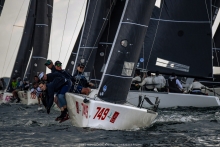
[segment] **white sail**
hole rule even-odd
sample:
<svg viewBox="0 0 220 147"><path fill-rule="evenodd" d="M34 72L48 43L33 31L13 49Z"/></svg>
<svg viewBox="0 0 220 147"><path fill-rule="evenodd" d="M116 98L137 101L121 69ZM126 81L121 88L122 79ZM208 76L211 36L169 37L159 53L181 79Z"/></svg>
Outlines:
<svg viewBox="0 0 220 147"><path fill-rule="evenodd" d="M4 8L1 15L0 20L0 57L1 55L0 62L0 77L10 77L14 64L18 50L22 35L28 8L30 0L7 0L6 2L5 0Z"/></svg>
<svg viewBox="0 0 220 147"><path fill-rule="evenodd" d="M50 41L48 56L48 59L51 59L54 63L57 59L58 60L62 62L63 67L64 69L66 65L70 56L75 42L78 36L81 27L83 22L87 0L70 0L72 1L66 0L54 0L53 11L53 16ZM47 68L47 72L51 72L48 70Z"/></svg>

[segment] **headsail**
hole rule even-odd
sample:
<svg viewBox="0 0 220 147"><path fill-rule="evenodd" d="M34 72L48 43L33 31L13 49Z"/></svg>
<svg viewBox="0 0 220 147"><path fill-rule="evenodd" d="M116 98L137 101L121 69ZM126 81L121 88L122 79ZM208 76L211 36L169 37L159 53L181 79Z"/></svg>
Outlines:
<svg viewBox="0 0 220 147"><path fill-rule="evenodd" d="M144 43L144 52L139 59L140 67L143 67L141 62L145 61L144 62L145 69L153 71L160 71L161 73L170 74L174 72L178 75L189 77L212 77L212 47L211 24L211 0L197 1L175 0L171 0L167 1L165 0L161 2L160 7L155 7L150 21L148 31Z"/></svg>
<svg viewBox="0 0 220 147"><path fill-rule="evenodd" d="M22 34L24 30L24 26L27 15L29 3L29 0L15 0L17 1L11 0L7 0L4 4L4 8L2 11L0 19L0 33L1 31L0 38L1 42L0 47L0 56L1 54L0 63L0 69L1 69L0 73L0 77L10 77L10 76L12 72L13 66L15 62L16 56L18 52L19 46L21 40Z"/></svg>
<svg viewBox="0 0 220 147"><path fill-rule="evenodd" d="M32 45L33 33L35 21L36 6L36 2L35 0L31 0L29 4L29 7L28 12L24 29L22 37L18 51L18 52L12 72L11 77L11 78L20 76L23 79L30 56L32 49Z"/></svg>
<svg viewBox="0 0 220 147"><path fill-rule="evenodd" d="M115 37L109 57L106 65L100 85L99 90L98 96L102 99L109 102L120 103L124 103L126 100L128 92L130 88L131 81L133 77L135 68L141 49L144 38L146 34L148 23L156 0L127 0L121 2L125 2L123 13L122 13L117 32L116 31Z"/></svg>

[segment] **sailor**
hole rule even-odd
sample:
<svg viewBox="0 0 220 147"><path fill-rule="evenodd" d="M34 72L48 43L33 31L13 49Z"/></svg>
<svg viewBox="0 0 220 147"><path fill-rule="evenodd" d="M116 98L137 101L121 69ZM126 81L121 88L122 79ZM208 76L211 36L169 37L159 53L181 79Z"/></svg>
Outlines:
<svg viewBox="0 0 220 147"><path fill-rule="evenodd" d="M172 73L168 80L168 84L169 88L168 87L169 91L167 92L179 93L183 93L184 91L182 86L180 82L176 77L175 73Z"/></svg>
<svg viewBox="0 0 220 147"><path fill-rule="evenodd" d="M57 72L49 73L47 74L43 72L41 72L38 76L39 80L47 81L47 83L49 83L53 81L56 77L65 77L63 75Z"/></svg>
<svg viewBox="0 0 220 147"><path fill-rule="evenodd" d="M136 70L135 72L135 76L132 80L132 81L131 85L130 90L138 90L139 88L140 87L134 85L140 83L141 83L140 70Z"/></svg>
<svg viewBox="0 0 220 147"><path fill-rule="evenodd" d="M88 95L91 91L92 90L88 87L90 86L94 86L94 84L87 81L86 77L83 74L83 73L85 66L84 64L80 63L79 65L78 63L77 70L73 76L73 78L74 76L76 80L75 87L75 92L78 93L84 94Z"/></svg>
<svg viewBox="0 0 220 147"><path fill-rule="evenodd" d="M33 82L32 84L33 86L30 91L31 92L31 96L36 96L38 99L38 107L39 105L38 110L40 110L42 109L41 105L42 99L41 100L42 96L42 90L38 87L38 83L37 82Z"/></svg>
<svg viewBox="0 0 220 147"><path fill-rule="evenodd" d="M164 92L168 90L165 88L166 84L166 80L165 79L159 72L160 71L156 71L156 74L154 78L153 79L153 84L155 84L155 89L156 87L158 92Z"/></svg>
<svg viewBox="0 0 220 147"><path fill-rule="evenodd" d="M16 82L17 85L14 91L12 92L13 98L17 99L16 103L19 103L20 101L20 99L18 95L18 91L21 91L22 90L23 82L22 82L20 77L17 78L17 84Z"/></svg>
<svg viewBox="0 0 220 147"><path fill-rule="evenodd" d="M56 71L57 72L61 74L66 78L70 79L74 84L75 82L75 78L70 74L64 70L62 68L62 63L60 61L56 61L55 63L55 67Z"/></svg>
<svg viewBox="0 0 220 147"><path fill-rule="evenodd" d="M208 89L209 91L209 88L201 84L198 79L195 78L192 84L190 85L189 90L190 95L191 94L206 95L208 95L204 93L200 90L204 89Z"/></svg>
<svg viewBox="0 0 220 147"><path fill-rule="evenodd" d="M51 70L51 74L52 73L56 71L55 66L54 66L52 61L51 60L47 60L45 63L45 67L46 66Z"/></svg>
<svg viewBox="0 0 220 147"><path fill-rule="evenodd" d="M67 113L67 105L65 97L65 93L68 92L71 86L67 81L69 81L68 80L62 77L57 77L51 82L46 84L44 81L40 81L39 84L40 89L43 91L45 91L46 105L47 113L49 114L54 101L54 95L56 91L61 112L61 115L59 116L54 120L59 121L60 121L60 123L68 119L69 119L69 117Z"/></svg>
<svg viewBox="0 0 220 147"><path fill-rule="evenodd" d="M146 85L146 90L149 91L154 91L153 78L150 71L147 72L147 77L143 79L145 80L141 81L143 82L135 85L137 86L141 86Z"/></svg>
<svg viewBox="0 0 220 147"><path fill-rule="evenodd" d="M1 78L2 86L3 84L3 89L1 90L5 90L6 88L6 81L5 83L4 78Z"/></svg>

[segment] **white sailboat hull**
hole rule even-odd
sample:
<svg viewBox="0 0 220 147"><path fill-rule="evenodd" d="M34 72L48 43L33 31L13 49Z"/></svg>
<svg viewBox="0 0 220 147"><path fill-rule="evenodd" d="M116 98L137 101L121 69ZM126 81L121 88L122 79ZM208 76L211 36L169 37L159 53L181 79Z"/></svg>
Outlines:
<svg viewBox="0 0 220 147"><path fill-rule="evenodd" d="M13 95L11 94L13 93L5 92L2 91L0 94L0 104L3 103L9 103Z"/></svg>
<svg viewBox="0 0 220 147"><path fill-rule="evenodd" d="M171 93L166 93L150 92L142 91L144 92L136 91L130 91L127 98L127 101L133 105L137 106L139 102L139 96L141 95L143 99L145 95L154 103L155 101L155 97L159 97L160 101L159 106L159 108L178 107L176 106L188 107L192 106L193 107L209 107L220 106L220 102L218 97L214 96L198 95L189 94ZM146 108L150 108L152 107L149 103L144 100L143 103L142 107Z"/></svg>
<svg viewBox="0 0 220 147"><path fill-rule="evenodd" d="M30 91L24 92L25 91L20 91L19 90L18 95L21 100L21 103L24 104L30 105L37 104L38 104L38 99L36 95L31 95L31 92Z"/></svg>
<svg viewBox="0 0 220 147"><path fill-rule="evenodd" d="M87 127L100 129L111 130L126 130L138 128L142 127L146 127L152 124L158 114L155 112L142 108L141 109L130 105L126 105L114 104L102 101L97 99L96 97L97 100L92 99L88 98L89 102L90 103L84 103L83 101L85 97L84 95L79 95L70 93L66 93L67 106L69 115L72 123L74 126L81 127ZM90 95L91 97L94 93L94 92Z"/></svg>

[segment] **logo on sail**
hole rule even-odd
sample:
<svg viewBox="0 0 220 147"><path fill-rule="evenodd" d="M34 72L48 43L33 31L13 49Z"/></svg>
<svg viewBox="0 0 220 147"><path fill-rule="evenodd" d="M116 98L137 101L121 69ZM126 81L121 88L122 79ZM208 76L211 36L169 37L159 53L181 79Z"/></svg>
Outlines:
<svg viewBox="0 0 220 147"><path fill-rule="evenodd" d="M105 84L103 87L103 92L105 92L107 90L107 86Z"/></svg>

